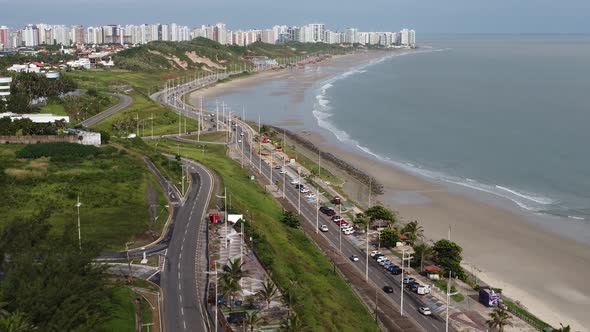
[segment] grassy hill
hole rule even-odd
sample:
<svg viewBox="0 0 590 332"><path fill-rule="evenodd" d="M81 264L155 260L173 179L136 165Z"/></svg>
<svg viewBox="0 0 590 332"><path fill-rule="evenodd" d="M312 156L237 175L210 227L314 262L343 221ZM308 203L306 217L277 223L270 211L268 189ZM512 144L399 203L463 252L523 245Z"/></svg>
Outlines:
<svg viewBox="0 0 590 332"><path fill-rule="evenodd" d="M201 37L190 41L180 42L155 41L144 45L119 52L113 57L117 68L135 71L187 70L198 70L209 71L222 70L227 67L243 64L243 56L267 56L275 59L299 56L310 54L342 54L347 50L339 46L317 43L291 43L275 45L258 42L245 47L222 45L214 41Z"/></svg>

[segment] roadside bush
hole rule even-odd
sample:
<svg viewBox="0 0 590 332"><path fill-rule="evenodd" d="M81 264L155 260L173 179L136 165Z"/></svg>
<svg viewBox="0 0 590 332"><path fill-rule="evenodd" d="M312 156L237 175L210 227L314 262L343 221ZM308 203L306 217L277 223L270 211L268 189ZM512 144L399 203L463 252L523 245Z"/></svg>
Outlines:
<svg viewBox="0 0 590 332"><path fill-rule="evenodd" d="M295 228L299 227L300 223L299 219L298 218L293 212L289 211L285 211L281 217L280 221L290 227Z"/></svg>
<svg viewBox="0 0 590 332"><path fill-rule="evenodd" d="M25 158L32 159L44 157L47 157L59 159L74 159L85 158L98 155L101 151L98 147L64 142L60 142L56 143L49 143L31 144L27 145L20 150L16 152L17 158Z"/></svg>

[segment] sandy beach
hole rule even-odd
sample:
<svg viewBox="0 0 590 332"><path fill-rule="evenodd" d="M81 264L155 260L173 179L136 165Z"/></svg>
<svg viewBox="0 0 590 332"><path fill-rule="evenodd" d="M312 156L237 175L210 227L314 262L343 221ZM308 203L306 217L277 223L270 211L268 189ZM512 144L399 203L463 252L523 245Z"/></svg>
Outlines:
<svg viewBox="0 0 590 332"><path fill-rule="evenodd" d="M451 239L464 247L464 267L470 271L476 271L477 276L489 284L503 289L508 296L519 301L533 313L556 327L561 321L580 331L590 331L590 317L586 313L590 307L590 288L585 279L590 276L590 246L567 238L532 221L530 217L516 210L510 201L463 190L454 190L447 185L429 180L410 173L367 155L333 143L325 137L326 133L306 131L298 113L285 114L282 123L274 123L298 129L299 134L312 142L323 150L328 151L378 179L384 185L385 193L375 199L398 212L403 221L417 220L424 228L427 239L436 240L447 237L449 225L452 229ZM247 88L268 80L287 80L292 88L283 90L295 104L303 99L302 90L314 82L325 78L335 72L308 73L284 70L259 74L251 77L227 83L199 92L208 98L220 98L224 95ZM383 54L370 53L361 55L345 56L329 60L321 66L332 66L336 72L383 56ZM367 202L367 186L326 164L332 171L347 181L344 188L351 199L361 202ZM191 98L195 99L200 95L195 93Z"/></svg>

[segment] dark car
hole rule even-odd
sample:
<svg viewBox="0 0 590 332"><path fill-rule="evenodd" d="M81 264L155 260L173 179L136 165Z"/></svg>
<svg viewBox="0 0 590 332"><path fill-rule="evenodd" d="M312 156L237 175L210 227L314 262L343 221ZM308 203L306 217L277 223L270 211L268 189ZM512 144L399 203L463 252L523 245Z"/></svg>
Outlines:
<svg viewBox="0 0 590 332"><path fill-rule="evenodd" d="M392 264L386 269L390 272L395 272L393 271L398 270L400 269L399 266Z"/></svg>
<svg viewBox="0 0 590 332"><path fill-rule="evenodd" d="M334 210L330 209L326 212L327 217L328 216L332 216L336 215L336 212Z"/></svg>
<svg viewBox="0 0 590 332"><path fill-rule="evenodd" d="M397 268L399 269L396 269L390 272L394 275L400 275L402 273L402 269L401 268Z"/></svg>
<svg viewBox="0 0 590 332"><path fill-rule="evenodd" d="M384 286L383 289L384 292L389 293L393 293L393 288L390 286Z"/></svg>

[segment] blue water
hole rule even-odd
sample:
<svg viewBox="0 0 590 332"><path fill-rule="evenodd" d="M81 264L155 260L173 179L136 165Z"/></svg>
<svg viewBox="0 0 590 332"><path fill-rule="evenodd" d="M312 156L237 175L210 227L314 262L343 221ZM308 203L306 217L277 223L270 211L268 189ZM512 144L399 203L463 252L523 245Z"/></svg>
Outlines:
<svg viewBox="0 0 590 332"><path fill-rule="evenodd" d="M511 199L523 209L590 222L590 36L439 36L422 42L425 47L413 54L393 57L370 66L365 66L323 82L317 87L314 113L321 126L334 132L339 139L354 145L375 156L428 176L489 192Z"/></svg>
<svg viewBox="0 0 590 332"><path fill-rule="evenodd" d="M334 138L383 160L428 177L487 192L510 199L522 209L536 213L552 215L590 225L590 36L501 35L497 36L461 36L434 36L420 40L421 49L409 54L388 56L382 59L351 68L325 65L309 68L289 76L242 88L220 97L239 113L245 105L248 119L257 120L256 112L263 112L263 122L301 129L316 130L334 134Z"/></svg>

